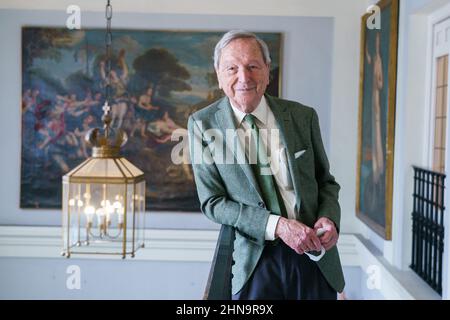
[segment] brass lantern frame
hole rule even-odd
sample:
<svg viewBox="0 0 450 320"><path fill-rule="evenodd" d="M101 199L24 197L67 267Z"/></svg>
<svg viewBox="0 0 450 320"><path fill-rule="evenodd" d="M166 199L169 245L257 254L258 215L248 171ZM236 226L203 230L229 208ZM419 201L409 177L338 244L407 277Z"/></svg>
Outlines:
<svg viewBox="0 0 450 320"><path fill-rule="evenodd" d="M107 157L103 152L102 156L98 156L99 152L93 152L98 155L91 157L63 176L63 205L67 212L67 217L64 218L65 212L63 209L63 223L66 229L63 238L64 248L62 255L69 258L72 254L93 254L122 255L122 259L129 255L134 256L136 251L140 248L144 247L144 242L140 245L136 246L136 202L131 207L133 211L129 212L127 203L129 186L132 185L133 191L133 196L136 196L136 189L138 184L143 183L142 189L145 190L145 182L144 173L132 164L124 157ZM80 239L80 219L78 216L78 242L71 241L71 221L72 209L68 202L68 197L70 184L84 184L88 186L95 184L104 186L118 184L124 186L124 192L123 196L124 202L123 223L122 252L84 252L75 248L82 246L82 240L88 244L90 238ZM119 172L121 175L108 176L108 172L101 173L96 176L86 174L93 166L102 162L107 171ZM127 231L128 214L132 214L132 220L131 251L127 250L127 242L130 240ZM145 227L145 195L142 199L136 199L133 197L132 201L143 201L142 208L143 206L143 227ZM110 168L112 163L116 168Z"/></svg>

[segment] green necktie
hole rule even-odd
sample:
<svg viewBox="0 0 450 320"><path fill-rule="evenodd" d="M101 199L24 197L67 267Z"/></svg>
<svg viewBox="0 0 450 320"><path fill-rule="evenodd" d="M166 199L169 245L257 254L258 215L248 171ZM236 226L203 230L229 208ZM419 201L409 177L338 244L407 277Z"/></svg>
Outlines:
<svg viewBox="0 0 450 320"><path fill-rule="evenodd" d="M243 119L251 126L251 136L249 152L249 158L250 158L252 147L256 152L257 159L256 164L250 164L257 180L265 203L268 210L275 214L287 217L287 213L284 204L284 202L279 191L273 175L270 169L270 164L264 147L260 140L259 134L259 130L255 122L255 116L251 114L247 114Z"/></svg>

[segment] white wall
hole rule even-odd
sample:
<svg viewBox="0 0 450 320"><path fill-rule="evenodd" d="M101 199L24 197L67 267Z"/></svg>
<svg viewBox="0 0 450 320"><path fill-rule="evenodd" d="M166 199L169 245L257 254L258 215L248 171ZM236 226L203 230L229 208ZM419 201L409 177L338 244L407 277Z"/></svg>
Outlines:
<svg viewBox="0 0 450 320"><path fill-rule="evenodd" d="M75 254L69 259L61 257L61 239L59 227L0 227L0 299L201 299L205 289L218 235L218 231L192 230L146 230L145 235L145 248L139 249L134 258L127 257L124 261L120 256L102 255L98 256ZM73 287L77 282L80 287Z"/></svg>
<svg viewBox="0 0 450 320"><path fill-rule="evenodd" d="M203 295L210 266L208 262L157 262L96 260L64 259L4 258L0 258L1 283L0 299L117 299L121 300L130 299L149 299L153 300L166 299L201 300ZM70 281L71 266L76 266L80 271L80 288L68 289L65 282Z"/></svg>

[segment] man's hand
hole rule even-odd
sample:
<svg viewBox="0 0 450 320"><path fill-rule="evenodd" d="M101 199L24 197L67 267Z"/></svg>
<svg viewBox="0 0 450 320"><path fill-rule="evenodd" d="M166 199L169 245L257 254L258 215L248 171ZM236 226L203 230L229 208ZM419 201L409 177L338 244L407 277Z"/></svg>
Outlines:
<svg viewBox="0 0 450 320"><path fill-rule="evenodd" d="M290 247L299 254L309 251L321 251L321 243L319 239L316 235L316 230L310 228L304 224L292 219L287 219L283 217L280 217L275 232L275 236L280 238Z"/></svg>
<svg viewBox="0 0 450 320"><path fill-rule="evenodd" d="M314 230L316 231L320 228L324 229L326 231L325 232L320 238L321 245L328 251L330 249L337 243L339 235L338 235L334 222L329 219L325 217L321 217L323 218L318 219L314 226Z"/></svg>

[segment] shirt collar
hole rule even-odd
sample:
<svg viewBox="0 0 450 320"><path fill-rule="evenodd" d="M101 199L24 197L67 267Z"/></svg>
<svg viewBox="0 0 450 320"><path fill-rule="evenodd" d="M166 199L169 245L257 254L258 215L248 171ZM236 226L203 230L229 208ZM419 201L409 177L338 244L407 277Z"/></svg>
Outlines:
<svg viewBox="0 0 450 320"><path fill-rule="evenodd" d="M257 120L258 120L265 125L267 125L268 110L269 106L268 105L265 97L263 95L260 102L256 108L251 114L255 116ZM237 119L238 125L239 126L242 122L246 114L233 105L233 104L230 99L229 101L231 106L235 117Z"/></svg>

